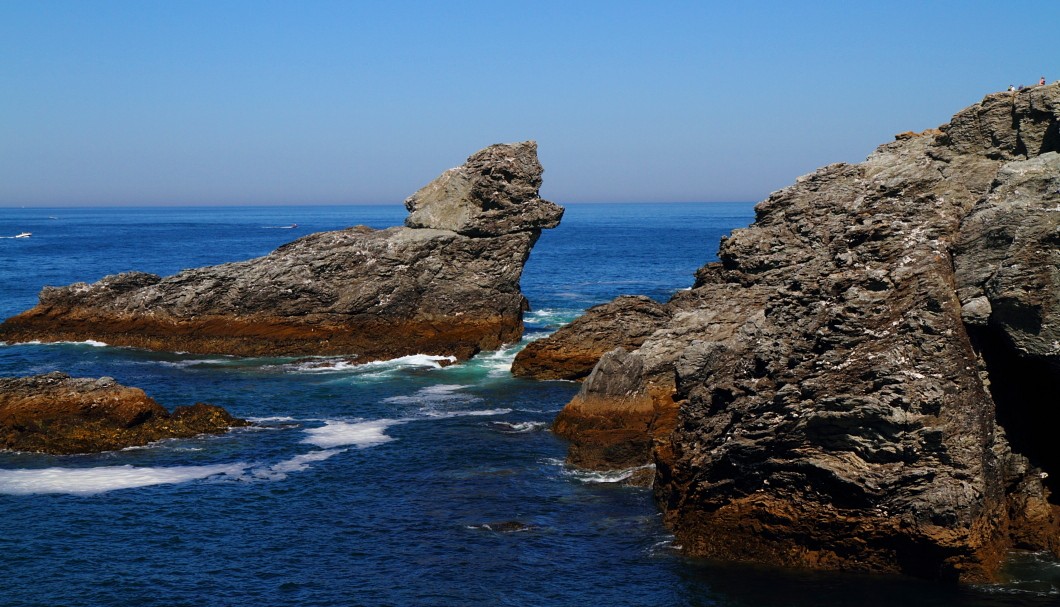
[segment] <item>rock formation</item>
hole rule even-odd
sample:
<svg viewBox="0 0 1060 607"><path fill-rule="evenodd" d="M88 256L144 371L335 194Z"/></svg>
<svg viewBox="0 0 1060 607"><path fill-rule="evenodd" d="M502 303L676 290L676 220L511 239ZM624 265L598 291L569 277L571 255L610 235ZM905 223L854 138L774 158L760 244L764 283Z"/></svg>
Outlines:
<svg viewBox="0 0 1060 607"><path fill-rule="evenodd" d="M192 406L176 407L171 415L140 389L122 386L110 378L72 378L60 371L37 376L0 379L0 449L58 454L92 453L143 445L166 438L186 438L201 434L220 434L233 427L250 425L244 420L236 419L220 407L199 403Z"/></svg>
<svg viewBox="0 0 1060 607"><path fill-rule="evenodd" d="M261 258L184 271L166 278L137 271L108 276L93 284L78 283L60 288L44 287L37 306L0 324L0 339L10 342L96 339L111 344L163 350L244 355L352 355L358 363L419 353L468 358L478 351L520 339L523 330L522 315L528 305L519 288L521 270L542 229L557 226L564 210L538 196L542 172L534 142L491 146L472 155L463 166L449 170L407 199L407 226L375 230L363 226L305 236Z"/></svg>
<svg viewBox="0 0 1060 607"><path fill-rule="evenodd" d="M679 294L666 306L670 319L633 351L615 350L604 356L556 426L600 428L602 420L634 419L625 436L609 427L612 436L656 463L655 494L678 541L692 555L801 567L896 572L934 578L974 581L994 578L1004 553L1013 547L1060 552L1060 509L1049 485L1060 475L1053 411L1060 378L1060 85L992 95L955 115L949 124L920 134L904 133L857 165L832 164L802 178L757 205L755 224L722 240L718 261L699 269L693 289ZM654 432L629 411L663 399L664 392L677 404L673 432ZM573 432L572 454L585 461L585 449L621 451L622 445L599 445L600 432ZM563 351L564 344L541 341L538 349Z"/></svg>
<svg viewBox="0 0 1060 607"><path fill-rule="evenodd" d="M539 379L562 379L579 380L587 377L605 352L617 347L632 350L640 346L655 329L664 325L671 317L667 307L645 296L624 296L606 304L593 307L585 314L559 329L547 338L529 343L515 358L511 370L514 375Z"/></svg>

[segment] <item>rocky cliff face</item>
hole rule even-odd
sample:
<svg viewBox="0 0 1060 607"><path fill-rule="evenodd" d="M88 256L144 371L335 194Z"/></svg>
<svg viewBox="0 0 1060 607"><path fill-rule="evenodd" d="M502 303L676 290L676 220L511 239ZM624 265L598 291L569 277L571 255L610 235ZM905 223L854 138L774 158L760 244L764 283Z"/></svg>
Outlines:
<svg viewBox="0 0 1060 607"><path fill-rule="evenodd" d="M522 269L541 230L557 226L564 210L538 196L542 170L534 142L491 146L471 156L465 165L446 172L405 201L410 213L405 226L376 231L363 226L306 236L257 259L183 271L167 278L135 271L106 277L95 283L43 288L38 306L0 324L0 339L11 342L96 339L111 344L164 350L245 355L351 355L361 362L419 353L454 356L460 359L520 339L526 301L518 287Z"/></svg>
<svg viewBox="0 0 1060 607"><path fill-rule="evenodd" d="M222 408L201 403L190 406L174 408L172 415L139 389L122 386L110 378L73 378L55 371L49 374L19 378L0 378L0 449L58 454L93 453L143 445L166 438L185 438L207 433L220 434L233 427L250 425L244 420L234 418Z"/></svg>
<svg viewBox="0 0 1060 607"><path fill-rule="evenodd" d="M759 203L754 224L722 241L718 261L699 270L693 290L681 293L665 306L671 318L632 352L617 351L622 364L605 356L556 424L570 427L572 417L591 428L628 417L631 401L667 392L678 408L673 432L639 434L639 453L656 461L655 495L679 541L690 554L792 566L898 572L943 579L978 580L994 577L1004 552L1012 547L1060 550L1060 512L1048 486L1060 473L1060 461L1052 437L1060 363L1060 85L990 95L936 131L902 135L877 149L863 164L830 164ZM603 449L589 432L574 433L574 450ZM559 340L538 347L564 350ZM640 419L628 431L644 430Z"/></svg>

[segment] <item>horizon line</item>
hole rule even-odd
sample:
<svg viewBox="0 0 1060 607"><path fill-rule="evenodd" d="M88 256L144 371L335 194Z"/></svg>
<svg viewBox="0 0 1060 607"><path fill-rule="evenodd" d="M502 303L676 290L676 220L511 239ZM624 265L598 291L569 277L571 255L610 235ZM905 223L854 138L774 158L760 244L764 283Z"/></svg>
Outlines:
<svg viewBox="0 0 1060 607"><path fill-rule="evenodd" d="M391 206L403 206L404 202L369 202L347 203L322 202L284 203L131 203L90 204L80 203L41 205L24 205L0 203L0 209L66 209L83 208L87 209L114 208L211 208L234 207L292 207ZM647 200L594 201L557 202L558 205L635 204L715 204L756 203L760 201L754 200Z"/></svg>

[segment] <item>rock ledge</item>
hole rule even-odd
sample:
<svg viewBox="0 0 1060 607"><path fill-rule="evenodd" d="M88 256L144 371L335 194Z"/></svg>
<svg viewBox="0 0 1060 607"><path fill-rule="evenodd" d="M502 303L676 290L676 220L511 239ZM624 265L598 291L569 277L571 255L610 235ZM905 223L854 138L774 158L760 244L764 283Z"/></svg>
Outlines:
<svg viewBox="0 0 1060 607"><path fill-rule="evenodd" d="M60 371L29 377L0 379L0 449L57 454L93 453L143 445L167 438L186 438L202 434L218 434L226 432L229 428L250 425L246 420L234 418L222 408L202 403L175 408L170 414L140 389L122 386L110 378L72 378Z"/></svg>

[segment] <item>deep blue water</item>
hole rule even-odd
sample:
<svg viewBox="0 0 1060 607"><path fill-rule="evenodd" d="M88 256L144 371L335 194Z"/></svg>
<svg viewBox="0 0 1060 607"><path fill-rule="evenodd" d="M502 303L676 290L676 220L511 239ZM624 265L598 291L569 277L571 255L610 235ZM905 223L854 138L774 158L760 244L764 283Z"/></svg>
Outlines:
<svg viewBox="0 0 1060 607"><path fill-rule="evenodd" d="M219 437L164 442L138 449L84 457L0 453L0 607L31 605L261 606L430 605L706 605L755 607L829 605L1055 605L1060 599L1060 567L1029 554L1012 565L1013 584L963 589L892 577L778 571L688 560L676 553L647 491L615 483L622 475L587 474L562 466L566 446L546 429L552 417L578 389L574 383L515 380L507 370L519 344L449 368L423 357L350 368L326 359L310 364L284 359L250 359L159 353L89 344L0 346L0 377L60 370L79 376L110 376L141 389L168 407L205 400L260 423ZM0 238L0 315L6 317L33 306L41 286L96 280L106 274L133 269L168 274L184 268L259 256L300 235L359 224L381 227L401 224L405 209L396 206L118 209L0 209L0 237L30 231L30 239ZM751 204L570 205L560 228L544 232L527 265L522 286L534 309L527 316L528 339L552 331L587 307L623 294L645 294L663 300L692 282L692 271L715 256L719 237L752 221ZM515 521L524 529L504 532L499 524Z"/></svg>

